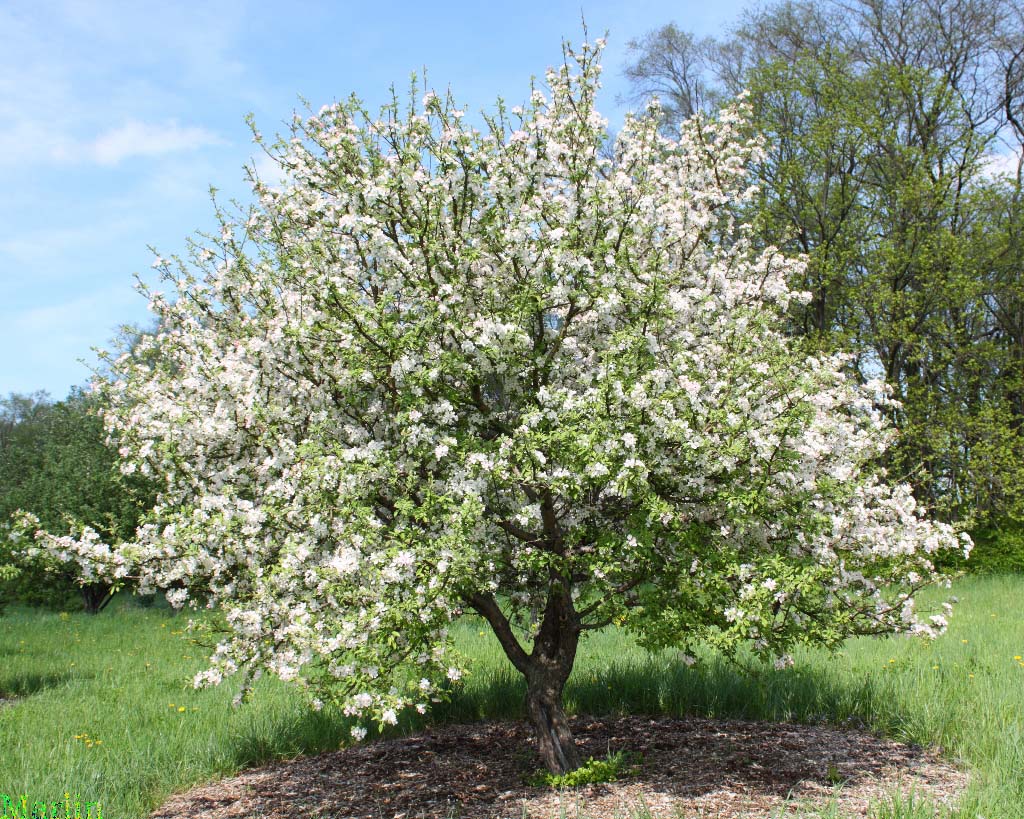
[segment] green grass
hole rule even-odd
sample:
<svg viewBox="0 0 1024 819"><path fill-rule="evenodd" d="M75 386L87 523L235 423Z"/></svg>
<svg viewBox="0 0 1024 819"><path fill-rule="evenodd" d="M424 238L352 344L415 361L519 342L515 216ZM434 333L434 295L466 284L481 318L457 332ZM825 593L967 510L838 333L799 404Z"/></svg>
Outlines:
<svg viewBox="0 0 1024 819"><path fill-rule="evenodd" d="M261 681L253 704L232 710L233 686L194 692L186 681L204 666L202 652L182 633L187 619L164 610L129 607L92 617L12 610L0 620L0 695L22 697L16 704L0 708L0 792L54 800L66 791L103 802L105 816L116 819L144 816L171 793L263 761L336 748L345 741L349 725L328 713L308 711L295 690L273 680ZM1024 666L1014 657L1024 655L1024 577L967 577L954 587L960 601L947 634L932 644L905 639L855 640L836 655L815 651L797 652L795 668L747 675L711 656L689 669L668 653L652 657L616 630L593 635L584 644L566 694L569 710L584 713L667 713L864 725L900 740L942 746L948 757L968 766L973 780L961 803L960 819L1011 819L1024 815ZM460 626L459 642L476 663L457 697L434 712L437 720L471 720L522 715L523 686L487 630L470 622ZM894 794L891 805L877 808L878 819L910 819L933 815L912 795Z"/></svg>

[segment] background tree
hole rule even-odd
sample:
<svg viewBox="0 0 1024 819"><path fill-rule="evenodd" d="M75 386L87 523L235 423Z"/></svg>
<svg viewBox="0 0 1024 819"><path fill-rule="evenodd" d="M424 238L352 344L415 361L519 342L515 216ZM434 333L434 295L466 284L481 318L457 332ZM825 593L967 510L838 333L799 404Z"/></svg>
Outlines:
<svg viewBox="0 0 1024 819"><path fill-rule="evenodd" d="M703 111L711 102L713 92L709 89L706 66L713 57L717 45L711 38L698 39L671 23L628 43L628 47L635 56L634 62L625 66L625 73L634 88L633 101L645 104L650 97L656 96L661 100L662 128L669 133L678 134L679 125L699 111Z"/></svg>
<svg viewBox="0 0 1024 819"><path fill-rule="evenodd" d="M886 458L892 471L912 479L917 495L950 519L970 520L986 529L1022 519L1024 440L1020 433L1021 344L1017 316L1022 246L1012 237L1021 202L1020 169L996 181L992 177L992 155L1010 149L1020 156L1021 132L1012 126L1021 105L1020 60L1024 38L1020 8L1000 0L870 0L826 2L782 3L747 13L729 38L703 45L683 84L664 65L677 59L665 41L686 36L670 25L633 44L634 58L626 70L638 97L661 92L678 108L700 84L711 101L749 88L755 131L766 135L766 156L752 168L762 191L750 210L763 243L806 254L808 261L800 286L813 296L792 312L793 330L825 350L852 349L853 365L862 381L883 374L901 400L892 417L903 433Z"/></svg>
<svg viewBox="0 0 1024 819"><path fill-rule="evenodd" d="M111 543L132 536L153 492L146 481L120 475L117 452L108 448L96 397L75 389L64 401L53 403L42 393L29 396L12 395L0 401L0 520L9 521L16 511L31 512L38 528L56 535L89 525ZM86 612L95 613L103 609L111 597L111 583L95 578L83 584L81 571L68 554L62 559L53 553L26 558L21 544L5 538L5 565L21 568L16 575L9 570L4 588L5 596L30 604L64 607L77 596Z"/></svg>
<svg viewBox="0 0 1024 819"><path fill-rule="evenodd" d="M27 427L20 424L30 424L49 402L46 393L39 392L31 395L10 394L6 399L0 399L0 492L8 493L23 476L31 473L36 465L37 459L34 447L30 445L31 435L25 435ZM18 588L13 584L21 573L19 562L11 552L10 540L0 540L0 614L7 603L16 593ZM15 471L9 465L16 461L25 465L25 471ZM0 537L6 535L6 528L0 525ZM0 520L6 519L8 515L1 515Z"/></svg>
<svg viewBox="0 0 1024 819"><path fill-rule="evenodd" d="M881 384L861 389L841 373L841 358L809 352L784 333L798 262L752 244L752 230L735 219L753 199L746 165L760 155L737 108L686 123L677 142L658 135L659 110L627 120L608 157L606 123L594 107L601 44L571 51L523 107L497 109L482 132L468 125L452 99L428 94L372 116L354 98L296 123L274 150L290 181L280 192L256 183L257 203L236 220L221 212L221 236L196 246L193 259L158 261L174 295L150 294L161 330L111 363L108 422L122 444L126 470L161 476L158 503L134 543L108 553L86 538L81 554L129 563L142 589L174 587L172 604L204 603L222 613L226 635L197 684L219 682L225 674L270 672L308 685L316 706L333 699L350 715L393 725L402 707L424 709L463 673L446 633L453 618L474 613L485 619L527 686L526 710L548 769L564 773L580 763L561 700L582 635L620 621L651 647L708 643L728 653L746 645L783 665L794 643L834 645L848 634L940 631L944 618L917 619L913 594L935 577L933 556L963 546L950 527L922 519L907 486L888 487L872 466L887 441ZM61 550L76 545L42 536Z"/></svg>

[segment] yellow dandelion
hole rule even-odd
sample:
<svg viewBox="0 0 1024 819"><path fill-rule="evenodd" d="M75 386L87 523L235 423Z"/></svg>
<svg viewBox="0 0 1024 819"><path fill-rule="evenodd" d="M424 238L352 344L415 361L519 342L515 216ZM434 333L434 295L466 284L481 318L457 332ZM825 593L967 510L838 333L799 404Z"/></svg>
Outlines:
<svg viewBox="0 0 1024 819"><path fill-rule="evenodd" d="M1013 660L1020 661L1022 660L1022 656L1020 655L1015 655Z"/></svg>
<svg viewBox="0 0 1024 819"><path fill-rule="evenodd" d="M168 707L170 708L174 708L176 707L174 703L169 703Z"/></svg>
<svg viewBox="0 0 1024 819"><path fill-rule="evenodd" d="M966 644L968 643L968 641L967 639L963 639L962 638L961 643Z"/></svg>
<svg viewBox="0 0 1024 819"><path fill-rule="evenodd" d="M939 666L938 665L934 665L932 666L933 670L938 670L939 668Z"/></svg>
<svg viewBox="0 0 1024 819"><path fill-rule="evenodd" d="M179 713L184 712L188 709L185 708L187 707L181 706L177 709Z"/></svg>

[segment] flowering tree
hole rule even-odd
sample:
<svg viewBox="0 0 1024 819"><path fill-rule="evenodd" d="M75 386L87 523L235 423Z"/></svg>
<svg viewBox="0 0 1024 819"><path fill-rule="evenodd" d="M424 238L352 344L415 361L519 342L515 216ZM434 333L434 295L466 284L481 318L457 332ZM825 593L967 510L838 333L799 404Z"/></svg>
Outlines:
<svg viewBox="0 0 1024 819"><path fill-rule="evenodd" d="M627 118L609 153L605 120L595 110L601 41L572 50L522 108L498 108L481 131L470 126L452 100L430 93L404 110L396 101L374 119L353 99L294 122L291 138L270 148L288 175L281 190L254 180L255 204L238 219L221 214L221 235L196 242L192 259L156 261L176 293L150 296L162 330L111 364L109 426L119 440L126 470L158 474L163 486L154 516L118 554L134 566L143 590L163 586L174 605L199 602L222 610L229 631L197 685L239 671L301 680L317 704L330 697L351 715L393 724L402 707L425 707L462 669L446 632L453 619L471 612L485 619L527 685L527 711L548 769L561 773L579 764L561 698L582 634L619 621L652 647L708 642L727 652L745 644L782 665L795 642L833 645L850 633L936 633L945 621L915 616L913 592L935 577L931 557L939 549L963 548L950 528L924 520L906 486L888 487L869 466L890 438L879 409L882 387L860 388L843 376L840 358L808 358L782 331L789 277L801 264L771 249L757 251L733 210L752 195L744 168L759 147L743 137L742 105L683 124L678 142L658 134L656 110Z"/></svg>
<svg viewBox="0 0 1024 819"><path fill-rule="evenodd" d="M121 550L117 541L102 534L88 524L74 520L65 521L67 534L55 534L42 527L39 516L19 509L7 524L2 553L8 565L5 578L4 567L0 565L0 579L20 579L21 572L26 570L61 577L67 576L80 587L86 613L96 614L103 610L124 583L132 568L128 558Z"/></svg>

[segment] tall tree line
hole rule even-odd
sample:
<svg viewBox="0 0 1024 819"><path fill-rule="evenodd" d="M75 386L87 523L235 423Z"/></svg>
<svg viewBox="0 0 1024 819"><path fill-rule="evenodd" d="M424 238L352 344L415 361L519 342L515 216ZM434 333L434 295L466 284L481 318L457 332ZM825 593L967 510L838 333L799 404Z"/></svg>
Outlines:
<svg viewBox="0 0 1024 819"><path fill-rule="evenodd" d="M865 380L884 375L902 403L893 417L902 434L888 466L898 476L911 478L920 498L948 518L967 521L980 532L1020 525L1024 518L1024 210L1021 153L1024 142L1024 8L1009 0L822 0L818 2L784 2L746 13L727 37L699 39L671 23L632 42L626 71L636 102L659 96L666 130L696 111L713 112L723 99L747 90L753 111L753 129L764 137L766 152L755 171L761 192L751 214L762 242L807 255L802 285L812 298L792 313L793 331L823 349L852 350L851 367Z"/></svg>

